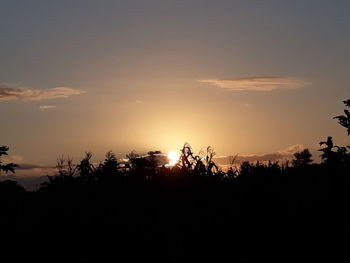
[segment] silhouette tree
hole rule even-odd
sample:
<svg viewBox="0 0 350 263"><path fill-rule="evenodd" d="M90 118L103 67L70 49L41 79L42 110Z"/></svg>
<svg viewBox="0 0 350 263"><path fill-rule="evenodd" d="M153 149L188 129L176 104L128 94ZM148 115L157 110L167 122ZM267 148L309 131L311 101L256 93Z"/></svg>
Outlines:
<svg viewBox="0 0 350 263"><path fill-rule="evenodd" d="M17 181L9 180L5 180L1 182L0 183L0 195L11 195L21 193L25 193L25 188L20 185L19 185Z"/></svg>
<svg viewBox="0 0 350 263"><path fill-rule="evenodd" d="M132 151L128 154L126 156L127 159L129 160L130 166L132 169L136 169L137 168L137 164L138 164L137 160L139 157L139 153L138 155L134 149L133 151Z"/></svg>
<svg viewBox="0 0 350 263"><path fill-rule="evenodd" d="M322 141L319 143L321 147L323 145L327 146L318 150L324 153L321 154L321 157L324 163L330 163L334 158L335 152L333 152L334 144L333 145L333 140L331 136L328 136L327 141Z"/></svg>
<svg viewBox="0 0 350 263"><path fill-rule="evenodd" d="M294 153L294 159L292 161L293 166L296 167L303 167L309 165L313 160L311 158L312 156L308 149L304 149L303 151Z"/></svg>
<svg viewBox="0 0 350 263"><path fill-rule="evenodd" d="M333 140L331 136L329 136L326 141L321 141L320 143L321 147L322 145L326 145L327 146L318 150L324 153L321 154L322 162L325 164L334 167L342 167L349 166L350 156L348 153L347 148L345 147L338 146L334 146ZM336 151L332 150L334 149L338 149Z"/></svg>
<svg viewBox="0 0 350 263"><path fill-rule="evenodd" d="M98 170L98 178L101 179L110 179L114 176L118 175L118 162L115 155L112 151L110 151L106 153L104 162L99 165Z"/></svg>
<svg viewBox="0 0 350 263"><path fill-rule="evenodd" d="M347 129L347 132L349 136L350 134L350 113L346 108L344 111L345 115L342 115L334 117L336 119L338 119L339 124ZM343 101L343 102L346 107L350 108L350 99L346 100Z"/></svg>
<svg viewBox="0 0 350 263"><path fill-rule="evenodd" d="M245 176L249 176L253 174L254 166L254 165L247 161L243 161L240 166L240 176L247 177ZM256 164L259 165L259 163Z"/></svg>
<svg viewBox="0 0 350 263"><path fill-rule="evenodd" d="M1 158L0 160L0 175L2 170L3 171L6 173L10 172L15 173L15 168L20 166L16 165L18 164L10 163L6 164L2 164ZM4 155L8 155L7 152L9 149L9 147L7 146L0 146L0 157L0 159L3 154Z"/></svg>
<svg viewBox="0 0 350 263"><path fill-rule="evenodd" d="M77 166L77 170L79 171L81 177L86 180L90 180L94 177L93 176L95 170L95 168L92 163L91 165L90 159L92 158L92 153L90 152L85 152L85 156L80 162Z"/></svg>
<svg viewBox="0 0 350 263"><path fill-rule="evenodd" d="M57 163L56 167L58 170L58 175L61 177L71 177L73 176L75 172L75 168L73 166L73 157L72 159L69 155L66 157L63 155L62 155L57 158Z"/></svg>
<svg viewBox="0 0 350 263"><path fill-rule="evenodd" d="M236 156L229 156L229 162L230 166L227 172L228 173L226 173L229 178L233 178L237 176L238 174L238 170L236 166L234 166L235 161L237 160L238 154L234 155Z"/></svg>

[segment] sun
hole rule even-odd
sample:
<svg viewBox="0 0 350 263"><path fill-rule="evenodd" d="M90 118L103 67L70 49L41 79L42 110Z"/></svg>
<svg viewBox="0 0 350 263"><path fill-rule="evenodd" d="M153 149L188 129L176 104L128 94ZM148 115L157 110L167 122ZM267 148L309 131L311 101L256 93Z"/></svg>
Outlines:
<svg viewBox="0 0 350 263"><path fill-rule="evenodd" d="M167 163L171 166L173 166L178 162L179 158L179 154L177 152L173 151L172 151L170 152L169 152L167 156L169 160L169 163Z"/></svg>

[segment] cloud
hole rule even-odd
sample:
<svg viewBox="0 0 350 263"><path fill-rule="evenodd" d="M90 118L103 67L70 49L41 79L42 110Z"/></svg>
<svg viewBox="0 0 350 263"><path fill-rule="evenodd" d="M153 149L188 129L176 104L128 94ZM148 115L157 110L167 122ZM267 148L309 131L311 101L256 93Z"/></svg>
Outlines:
<svg viewBox="0 0 350 263"><path fill-rule="evenodd" d="M305 149L306 148L304 145L300 144L296 144L290 146L285 149L278 151L270 153L256 154L239 154L237 157L235 164L239 164L245 161L253 162L253 163L258 161L264 163L270 161L284 161L293 159L293 157L294 153L299 152ZM215 158L215 162L216 162L220 165L228 165L230 161L229 161L232 156L220 156Z"/></svg>
<svg viewBox="0 0 350 263"><path fill-rule="evenodd" d="M292 145L283 150L279 151L279 153L283 154L281 155L289 156L287 155L292 156L294 153L302 151L307 148L302 144L294 144L296 145Z"/></svg>
<svg viewBox="0 0 350 263"><path fill-rule="evenodd" d="M273 153L258 154L244 155L239 155L239 159L252 162L257 161L263 162L270 161L279 161L283 160L292 159L294 154L294 153L299 152L305 149L306 148L304 145L300 144L296 144L290 146L283 150L278 151Z"/></svg>
<svg viewBox="0 0 350 263"><path fill-rule="evenodd" d="M256 91L271 91L277 89L290 89L301 88L311 84L311 83L304 80L298 78L282 77L249 77L245 78L223 79L215 79L199 80L199 82L214 85L219 87L225 89L233 91L245 90Z"/></svg>
<svg viewBox="0 0 350 263"><path fill-rule="evenodd" d="M16 173L14 174L10 173L6 174L2 174L0 180L12 180L16 181L25 188L30 191L33 190L37 190L43 182L48 182L48 175L51 176L55 175L57 172L55 168L47 167L43 167L39 166L37 167L34 165L28 165L20 164L20 167L24 167L23 169L19 168L15 169Z"/></svg>
<svg viewBox="0 0 350 263"><path fill-rule="evenodd" d="M25 88L9 86L9 85L0 84L0 100L7 101L15 100L28 101L39 101L51 99L63 98L67 98L70 96L85 93L85 91L77 89L74 89L66 87L57 87L49 89L43 90Z"/></svg>
<svg viewBox="0 0 350 263"><path fill-rule="evenodd" d="M17 167L16 171L21 170L26 170L38 168L48 168L50 167L46 167L34 164L22 163L20 163L18 169Z"/></svg>
<svg viewBox="0 0 350 263"><path fill-rule="evenodd" d="M44 166L33 164L19 163L19 167L15 169L15 173L1 173L0 180L15 180L21 185L28 190L37 190L41 184L48 181L48 176L53 176L57 174L57 169L52 166Z"/></svg>
<svg viewBox="0 0 350 263"><path fill-rule="evenodd" d="M48 110L56 108L56 106L54 105L40 105L39 108L41 110Z"/></svg>
<svg viewBox="0 0 350 263"><path fill-rule="evenodd" d="M23 159L23 157L19 155L4 155L6 156L1 156L1 161L5 163L18 163L22 161Z"/></svg>

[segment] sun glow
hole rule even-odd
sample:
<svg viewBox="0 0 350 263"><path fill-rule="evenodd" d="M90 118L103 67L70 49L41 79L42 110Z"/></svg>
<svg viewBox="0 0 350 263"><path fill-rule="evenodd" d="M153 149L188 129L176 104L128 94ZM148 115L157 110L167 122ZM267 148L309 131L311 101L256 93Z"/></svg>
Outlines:
<svg viewBox="0 0 350 263"><path fill-rule="evenodd" d="M173 151L172 151L170 152L169 152L167 156L169 160L169 163L167 163L171 166L173 166L178 162L179 158L179 154L177 152Z"/></svg>

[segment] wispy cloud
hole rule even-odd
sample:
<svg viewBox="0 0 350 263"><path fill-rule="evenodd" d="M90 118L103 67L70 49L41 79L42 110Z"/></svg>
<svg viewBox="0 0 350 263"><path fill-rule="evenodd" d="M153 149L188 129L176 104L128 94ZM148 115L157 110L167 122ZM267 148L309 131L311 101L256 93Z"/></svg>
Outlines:
<svg viewBox="0 0 350 263"><path fill-rule="evenodd" d="M40 186L43 183L48 181L48 175L51 176L57 174L57 169L54 167L44 166L29 164L21 164L20 162L19 166L21 166L15 170L15 174L10 173L6 174L2 174L1 180L13 180L17 181L17 182L28 190L37 190Z"/></svg>
<svg viewBox="0 0 350 263"><path fill-rule="evenodd" d="M221 79L213 79L199 80L199 82L214 85L228 90L237 91L241 90L260 91L271 91L277 89L288 89L301 88L311 84L311 83L299 78L281 77L249 77L245 78Z"/></svg>
<svg viewBox="0 0 350 263"><path fill-rule="evenodd" d="M77 89L74 89L66 87L57 87L49 89L43 90L26 88L9 86L10 85L0 84L0 100L7 101L13 100L32 101L39 101L51 99L63 98L67 98L70 96L85 93L85 91Z"/></svg>
<svg viewBox="0 0 350 263"><path fill-rule="evenodd" d="M19 155L4 155L6 156L2 156L1 159L4 163L18 163L22 161L23 159L23 157Z"/></svg>
<svg viewBox="0 0 350 263"><path fill-rule="evenodd" d="M276 161L281 160L292 159L294 153L299 152L305 149L306 148L304 145L300 144L296 144L291 146L290 146L283 150L282 150L272 153L257 154L239 155L239 157L241 160L253 162L256 161L262 161L260 162L269 161Z"/></svg>
<svg viewBox="0 0 350 263"><path fill-rule="evenodd" d="M302 144L295 144L290 146L289 146L283 150L279 151L279 153L285 156L292 156L294 153L302 151L307 148Z"/></svg>
<svg viewBox="0 0 350 263"><path fill-rule="evenodd" d="M56 106L54 105L40 105L39 108L41 110L48 110L56 108Z"/></svg>
<svg viewBox="0 0 350 263"><path fill-rule="evenodd" d="M304 145L300 144L296 144L290 146L285 149L278 151L270 153L256 154L239 154L237 157L236 164L240 164L244 161L255 162L260 161L258 162L277 161L282 161L294 159L293 158L294 153L299 152L305 149L306 148ZM229 164L229 160L230 156L219 156L221 157L216 157L216 162L217 160L218 164L225 165Z"/></svg>

